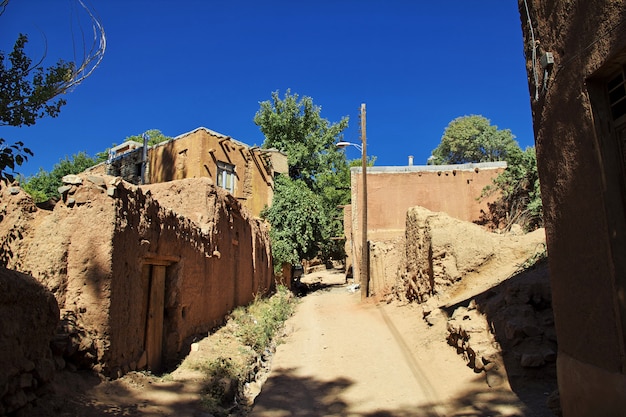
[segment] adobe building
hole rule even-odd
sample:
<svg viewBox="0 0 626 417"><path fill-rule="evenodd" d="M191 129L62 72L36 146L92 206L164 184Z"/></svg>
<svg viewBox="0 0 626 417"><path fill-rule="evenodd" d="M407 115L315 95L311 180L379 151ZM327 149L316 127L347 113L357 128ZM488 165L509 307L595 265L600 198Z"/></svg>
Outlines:
<svg viewBox="0 0 626 417"><path fill-rule="evenodd" d="M626 29L626 5L624 1L604 0L569 1L545 0L518 0L519 7L534 128L549 258L553 305L558 342L557 372L561 403L564 417L589 416L623 416L626 412Z"/></svg>
<svg viewBox="0 0 626 417"><path fill-rule="evenodd" d="M67 361L74 361L80 355L78 365L93 369L114 377L135 369L161 370L164 365L170 365L187 352L192 338L206 333L223 322L226 315L238 306L249 304L255 296L269 292L274 286L272 261L268 230L265 222L252 217L232 195L216 186L207 178L188 179L137 187L118 178L83 174L65 177L62 198L51 211L38 209L28 195L17 187L0 187L3 214L0 218L0 238L7 267L31 275L53 293L61 311L61 320L70 317L77 330L70 337L77 339L70 353L62 345L59 350Z"/></svg>
<svg viewBox="0 0 626 417"><path fill-rule="evenodd" d="M285 154L274 149L262 149L256 146L251 147L230 137L203 127L201 127L169 140L143 149L143 144L132 141L128 141L111 149L109 160L90 171L121 177L125 180L134 184L153 184L189 178L209 178L213 184L226 190L234 196L255 216L259 216L260 212L273 201L274 174L288 172L287 158Z"/></svg>
<svg viewBox="0 0 626 417"><path fill-rule="evenodd" d="M488 212L488 203L493 202L494 196L480 199L484 187L492 184L494 178L506 169L506 162L490 162L453 165L439 165L383 167L367 167L367 231L370 244L370 292L374 293L379 292L393 285L396 276L399 258L389 255L389 249L398 252L397 245L403 245L405 235L407 212L410 207L420 206L434 212L444 212L457 219L472 222L479 220L482 212ZM357 282L360 275L362 206L362 167L352 167L351 172L351 205L344 209L344 227L346 239L347 268L352 267L352 274Z"/></svg>

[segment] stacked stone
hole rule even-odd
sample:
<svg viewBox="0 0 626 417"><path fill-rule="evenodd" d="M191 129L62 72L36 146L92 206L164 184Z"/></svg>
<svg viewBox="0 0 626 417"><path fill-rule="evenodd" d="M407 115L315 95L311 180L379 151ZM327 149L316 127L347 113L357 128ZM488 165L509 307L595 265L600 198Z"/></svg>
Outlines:
<svg viewBox="0 0 626 417"><path fill-rule="evenodd" d="M557 355L557 344L551 300L551 293L547 273L547 265L542 265L538 269L519 276L472 299L466 306L457 306L452 312L447 324L449 333L448 342L457 349L458 353L463 354L467 360L468 366L478 372L486 371L489 383L489 371L499 367L498 360L501 351L507 363L507 370L521 377L543 371L551 373L554 369ZM514 364L514 370L509 364Z"/></svg>
<svg viewBox="0 0 626 417"><path fill-rule="evenodd" d="M92 200L95 195L105 193L111 197L116 197L117 186L123 181L118 177L113 178L107 183L104 177L91 175L85 177L85 182L80 176L74 175L67 175L62 178L63 185L57 189L63 201L68 207L85 204Z"/></svg>

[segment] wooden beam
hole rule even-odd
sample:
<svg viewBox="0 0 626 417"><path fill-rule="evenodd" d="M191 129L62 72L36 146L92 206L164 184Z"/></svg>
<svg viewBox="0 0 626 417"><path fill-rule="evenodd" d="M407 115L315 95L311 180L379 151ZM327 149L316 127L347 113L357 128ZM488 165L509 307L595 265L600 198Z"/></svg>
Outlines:
<svg viewBox="0 0 626 417"><path fill-rule="evenodd" d="M173 255L155 254L157 253L148 252L144 258L144 263L151 265L157 265L168 266L172 264L180 261L180 256Z"/></svg>

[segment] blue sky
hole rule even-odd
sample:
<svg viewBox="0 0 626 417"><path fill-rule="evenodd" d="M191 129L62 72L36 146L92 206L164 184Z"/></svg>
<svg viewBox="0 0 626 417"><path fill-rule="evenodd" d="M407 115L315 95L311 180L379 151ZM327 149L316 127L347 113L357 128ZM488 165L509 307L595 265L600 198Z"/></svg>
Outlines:
<svg viewBox="0 0 626 417"><path fill-rule="evenodd" d="M64 97L67 101L58 118L42 118L35 126L19 128L2 127L0 135L10 142L21 140L36 153L20 170L25 175L35 174L40 167L50 170L59 159L85 150L90 155L149 129L158 129L170 137L204 126L251 145L260 145L265 138L252 120L261 102L270 99L271 91L286 91L312 97L324 117L333 123L348 115L351 124L344 134L344 140L359 142L359 104L366 103L368 153L377 157L376 166L406 165L409 154L415 157L415 164L425 164L451 119L461 116L480 113L501 129L510 129L523 149L534 144L520 20L516 1L492 0L471 1L375 0L319 0L313 1L259 0L89 0L85 2L97 13L106 31L107 49L103 60L92 76ZM18 32L29 34L28 55L34 58L44 53L44 34L47 45L46 67L60 59L73 60L72 42L82 48L78 20L83 15L75 0L12 0L0 20L0 50L10 52ZM355 148L347 149L349 159L361 156ZM88 48L92 42L86 32Z"/></svg>

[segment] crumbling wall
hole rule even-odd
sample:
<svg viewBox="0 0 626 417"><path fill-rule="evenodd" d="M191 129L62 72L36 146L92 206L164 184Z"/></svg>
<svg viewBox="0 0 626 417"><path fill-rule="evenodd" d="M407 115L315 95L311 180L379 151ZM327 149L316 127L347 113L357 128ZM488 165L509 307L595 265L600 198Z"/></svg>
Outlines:
<svg viewBox="0 0 626 417"><path fill-rule="evenodd" d="M64 317L69 311L76 316L94 345L84 347L98 352L93 361L101 361L108 346L110 297L112 238L112 225L116 219L113 204L107 204L106 187L103 177L87 176L83 179L71 175L62 189L66 198L51 211L39 210L28 195L15 186L2 191L2 199L9 213L0 223L0 235L6 239L11 229L19 231L19 237L11 241L5 265L9 268L31 275L53 293Z"/></svg>
<svg viewBox="0 0 626 417"><path fill-rule="evenodd" d="M432 326L440 322L445 323L448 333L447 342L465 359L467 366L477 373L483 373L489 387L495 388L508 382L515 392L523 391L529 384L542 386L542 393L553 393L556 388L556 373L557 343L547 263L544 258L527 269L482 292L470 294L465 298L446 305L439 305L436 299L432 298L422 306L425 320Z"/></svg>
<svg viewBox="0 0 626 417"><path fill-rule="evenodd" d="M59 317L59 310L54 296L33 278L15 271L0 268L0 415L12 412L35 400L42 387L53 379L55 366L50 346Z"/></svg>
<svg viewBox="0 0 626 417"><path fill-rule="evenodd" d="M448 342L474 372L483 376L490 387L495 388L507 383L517 392L524 392L529 379L542 386L542 394L556 390L556 375L557 345L545 249L545 236L543 228L527 234L517 230L504 234L490 232L477 225L452 218L446 214L433 212L421 207L413 207L407 212L406 245L405 258L396 288L399 298L420 303L425 321L431 326L446 326Z"/></svg>
<svg viewBox="0 0 626 417"><path fill-rule="evenodd" d="M113 235L113 276L111 316L112 322L127 321L127 325L112 334L109 363L122 367L113 372L118 373L144 365L145 342L143 337L146 326L150 267L166 264L164 310L163 361L174 365L181 354L186 353L190 338L207 332L222 322L225 316L236 307L250 303L256 294L268 293L273 284L273 277L269 239L264 223L253 219L230 194L214 186L209 178L176 181L139 188L128 187L119 182L116 189L115 201L118 221Z"/></svg>
<svg viewBox="0 0 626 417"><path fill-rule="evenodd" d="M483 213L488 212L488 205L497 199L497 192L485 198L480 198L484 187L492 184L493 180L506 169L506 162L491 162L450 165L430 166L371 167L367 169L368 202L367 207L367 233L369 242L383 242L392 240L405 235L405 221L408 208L416 206L425 207L430 210L444 212L455 218L466 221L479 221ZM362 230L362 174L360 168L354 166L351 170L351 204L349 210L344 212L344 219L346 246L352 250L348 262L352 265L354 278L360 277ZM372 280L369 285L373 288L383 285Z"/></svg>
<svg viewBox="0 0 626 417"><path fill-rule="evenodd" d="M19 188L14 195L3 189L3 201L9 201L4 220L0 222L0 241L10 249L7 261L9 267L29 272L54 293L65 316L71 316L94 351L94 369L116 377L129 370L143 368L149 365L146 355L146 325L152 312L150 296L155 270L164 271L162 303L157 305L163 318L163 362L170 362L187 349L187 343L195 334L207 332L221 322L234 307L251 302L255 295L269 291L273 284L269 237L263 223L252 219L235 199L227 193L212 186L209 179L189 179L182 183L159 184L160 188L142 190L117 178L86 175L66 177L61 199L52 212L37 210ZM175 211L162 207L155 195L160 195ZM190 220L185 214L193 215L188 209L197 210L198 216ZM5 237L9 231L20 237L12 240ZM20 227L16 232L12 219Z"/></svg>
<svg viewBox="0 0 626 417"><path fill-rule="evenodd" d="M369 288L370 294L378 296L384 296L392 292L395 284L397 275L403 260L404 246L404 238L396 238L383 241L370 242L369 253L369 272L370 284ZM359 277L355 277L355 281L359 282Z"/></svg>
<svg viewBox="0 0 626 417"><path fill-rule="evenodd" d="M413 207L408 210L406 220L406 252L405 264L401 267L397 291L401 297L410 300L424 301L444 288L453 286L461 283L462 278L467 277L479 270L483 273L492 265L496 266L508 262L515 266L515 260L522 262L536 252L538 247L544 244L545 238L543 228L528 234L511 234L505 235L489 232L477 225L453 218L444 213L430 211L422 207ZM513 265L510 269L511 274L515 271Z"/></svg>

